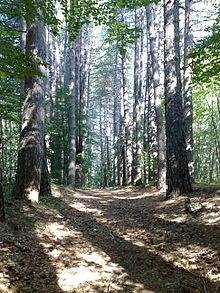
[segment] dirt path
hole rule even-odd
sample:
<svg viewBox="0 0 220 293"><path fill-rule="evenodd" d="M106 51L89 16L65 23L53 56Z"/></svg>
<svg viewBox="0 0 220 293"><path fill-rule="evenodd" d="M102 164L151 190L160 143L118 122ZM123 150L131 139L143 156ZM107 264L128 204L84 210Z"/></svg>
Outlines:
<svg viewBox="0 0 220 293"><path fill-rule="evenodd" d="M194 196L200 196L203 208L197 212L186 215L184 205L184 197L180 197L174 200L164 200L164 195L159 193L154 188L138 190L128 188L124 189L81 190L75 191L54 187L53 194L53 199L44 199L42 203L34 205L20 203L6 202L8 221L4 224L0 224L0 293L36 293L45 292L49 293L78 292L103 292L174 293L220 293L220 209L220 193L218 189L198 191Z"/></svg>

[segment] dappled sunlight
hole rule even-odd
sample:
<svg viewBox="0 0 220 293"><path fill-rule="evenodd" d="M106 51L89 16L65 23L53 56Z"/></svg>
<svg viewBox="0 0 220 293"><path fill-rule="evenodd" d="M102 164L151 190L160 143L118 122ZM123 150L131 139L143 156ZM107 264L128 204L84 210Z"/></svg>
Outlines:
<svg viewBox="0 0 220 293"><path fill-rule="evenodd" d="M128 195L122 196L113 195L113 198L118 199L127 199L132 200L141 199L149 197L149 194L145 193L141 194L133 196L126 194Z"/></svg>
<svg viewBox="0 0 220 293"><path fill-rule="evenodd" d="M52 196L57 197L58 198L63 196L61 188L59 185L52 184L51 186Z"/></svg>
<svg viewBox="0 0 220 293"><path fill-rule="evenodd" d="M77 288L79 285L83 285L87 282L93 282L98 284L102 286L110 281L114 274L122 274L122 268L116 264L111 262L111 259L106 254L101 251L92 251L92 252L88 251L89 252L80 252L76 253L76 257L81 261L75 268L72 267L68 269L63 268L58 272L58 276L60 273L60 277L61 283L64 275L69 276L70 281L72 283L69 289Z"/></svg>
<svg viewBox="0 0 220 293"><path fill-rule="evenodd" d="M164 201L164 194L150 190L120 189L109 188L104 190L74 190L57 188L57 198L46 198L39 204L27 204L21 205L20 209L22 216L26 215L26 229L29 233L24 232L21 224L13 223L12 228L19 231L18 238L11 243L9 236L5 247L0 248L1 255L7 259L12 255L11 264L5 264L0 274L0 283L3 282L0 292L7 293L16 293L10 282L15 282L17 288L21 288L20 293L26 286L26 275L31 274L28 279L32 280L34 272L38 272L38 278L34 281L35 287L38 282L42 286L46 282L45 290L50 287L52 293L82 293L113 292L154 293L181 292L202 292L203 288L209 293L216 293L220 287L219 280L220 276L219 243L220 236L217 227L219 223L219 198L203 198L204 208L201 212L194 214L186 214L184 208L184 197ZM13 264L14 258L16 261L19 255L19 264ZM13 246L15 253L11 254Z"/></svg>
<svg viewBox="0 0 220 293"><path fill-rule="evenodd" d="M92 208L85 204L81 202L75 202L71 204L68 205L71 207L83 212L91 213L95 213L96 216L100 216L102 215L102 211L96 208Z"/></svg>
<svg viewBox="0 0 220 293"><path fill-rule="evenodd" d="M188 214L187 215L185 208L185 197L182 196L175 199L171 199L167 201L158 203L155 209L155 216L161 219L172 222L181 223L188 221L190 216L196 213ZM198 213L196 215L197 220L206 225L220 225L220 197L214 196L213 198L209 198L204 196L205 197L194 197L196 201L200 202L201 209L198 209Z"/></svg>
<svg viewBox="0 0 220 293"><path fill-rule="evenodd" d="M219 195L214 197L210 199L206 199L203 204L206 210L210 211L209 212L203 213L200 218L200 219L204 224L209 225L219 225L220 223L220 199Z"/></svg>
<svg viewBox="0 0 220 293"><path fill-rule="evenodd" d="M169 262L172 262L174 266L186 269L190 271L197 272L203 271L203 276L213 281L218 281L219 276L219 272L216 268L216 261L219 261L218 258L217 252L207 247L200 246L196 245L187 245L183 246L179 244L174 245L176 246L172 246L172 251L167 251L161 254L164 259Z"/></svg>
<svg viewBox="0 0 220 293"><path fill-rule="evenodd" d="M11 285L10 279L10 275L7 271L7 268L13 268L16 266L14 262L12 261L7 261L7 263L5 259L5 263L3 260L0 264L0 292L3 293L11 293L15 292L15 288L12 286ZM10 250L7 248L4 248L0 249L0 254L5 256L5 257L10 255ZM5 269L3 265L5 265L6 268Z"/></svg>
<svg viewBox="0 0 220 293"><path fill-rule="evenodd" d="M185 223L187 219L187 214L179 214L175 213L169 214L165 214L161 213L163 214L155 214L155 217L156 215L158 219L160 219L172 222L181 223Z"/></svg>
<svg viewBox="0 0 220 293"><path fill-rule="evenodd" d="M164 231L156 230L152 234L146 233L144 236L143 232L132 230L128 230L120 236L125 240L130 242L134 245L141 247L145 247L149 251L156 255L160 255L162 259L166 262L171 264L175 267L185 269L190 272L197 272L198 274L202 271L203 272L202 277L206 278L211 281L215 282L219 281L220 271L219 273L220 261L217 251L206 246L201 243L201 245L191 244L185 244L184 239L180 242L170 243L168 247L165 243L167 234L172 233L172 231L168 232Z"/></svg>
<svg viewBox="0 0 220 293"><path fill-rule="evenodd" d="M77 289L83 288L87 292L97 292L98 288L102 290L110 290L106 292L114 292L115 289L118 292L124 292L124 285L131 286L134 288L134 292L152 292L154 291L145 290L144 285L137 282L131 281L128 274L126 274L124 268L112 261L108 254L107 254L100 249L98 249L88 242L80 232L74 229L70 229L65 226L66 225L55 222L45 226L44 230L41 228L37 229L37 234L40 240L40 243L49 257L54 267L56 268L58 283L61 289L65 292L72 292Z"/></svg>
<svg viewBox="0 0 220 293"><path fill-rule="evenodd" d="M90 268L82 266L77 267L73 268L63 268L58 270L58 283L62 289L66 291L67 292L71 292L75 289L79 287L80 285L84 285L87 282L94 282L98 280L99 280L99 275L98 273L91 270Z"/></svg>
<svg viewBox="0 0 220 293"><path fill-rule="evenodd" d="M219 225L220 223L220 211L216 212L212 212L207 215L207 214L202 216L202 220L205 224L210 225Z"/></svg>
<svg viewBox="0 0 220 293"><path fill-rule="evenodd" d="M61 239L69 235L69 229L64 226L63 224L60 224L56 222L54 223L53 223L46 225L45 230L55 237L57 239Z"/></svg>

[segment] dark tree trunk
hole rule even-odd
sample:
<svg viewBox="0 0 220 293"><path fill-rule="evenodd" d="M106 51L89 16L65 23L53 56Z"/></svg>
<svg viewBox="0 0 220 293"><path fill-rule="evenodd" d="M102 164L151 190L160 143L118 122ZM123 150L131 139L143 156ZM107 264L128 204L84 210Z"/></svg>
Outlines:
<svg viewBox="0 0 220 293"><path fill-rule="evenodd" d="M5 219L4 201L3 186L3 181L2 183L3 178L1 177L3 176L2 172L3 174L2 169L0 164L0 220L2 223Z"/></svg>
<svg viewBox="0 0 220 293"><path fill-rule="evenodd" d="M167 198L171 195L172 192L179 194L187 193L192 191L189 172L185 140L184 134L182 100L180 66L180 59L179 38L180 34L179 29L179 1L175 0L164 0L164 35L165 39L164 46L164 73L165 79L164 83L165 91L165 108L166 130L166 152L167 174Z"/></svg>
<svg viewBox="0 0 220 293"><path fill-rule="evenodd" d="M36 19L27 27L26 46L27 59L32 56L30 61L33 65L33 69L37 72L25 79L25 93L26 95L23 107L22 120L22 127L20 137L20 141L18 157L16 180L13 192L14 199L27 199L33 201L39 201L40 190L44 190L45 186L41 179L46 180L45 176L49 176L46 170L46 163L44 137L45 104L45 71L43 63L46 61L46 37L45 28L42 22Z"/></svg>
<svg viewBox="0 0 220 293"><path fill-rule="evenodd" d="M133 109L133 139L132 162L132 183L135 185L142 185L141 160L141 152L142 144L141 146L142 141L141 137L142 123L142 101L143 103L142 96L142 72L143 66L142 62L143 46L143 33L140 36L136 38L135 42L134 55L134 79L133 94L134 98ZM142 13L135 9L135 27L141 27L143 18Z"/></svg>
<svg viewBox="0 0 220 293"><path fill-rule="evenodd" d="M115 59L114 80L114 107L113 128L114 136L113 138L114 150L113 179L114 185L116 186L120 184L119 172L120 166L119 161L120 163L120 155L121 157L120 148L120 140L119 136L120 128L120 116L121 112L120 95L120 83L119 62L119 55L118 48L116 45L115 52Z"/></svg>
<svg viewBox="0 0 220 293"><path fill-rule="evenodd" d="M52 194L51 190L50 179L48 167L47 160L47 154L46 150L47 150L46 146L46 142L44 137L44 150L43 159L41 175L40 195L41 196L48 196Z"/></svg>

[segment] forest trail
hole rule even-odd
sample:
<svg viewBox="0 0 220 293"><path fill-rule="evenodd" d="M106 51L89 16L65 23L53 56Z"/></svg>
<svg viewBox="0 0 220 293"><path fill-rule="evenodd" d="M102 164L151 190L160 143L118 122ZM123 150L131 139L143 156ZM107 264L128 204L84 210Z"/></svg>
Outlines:
<svg viewBox="0 0 220 293"><path fill-rule="evenodd" d="M197 189L193 196L201 198L203 208L197 212L190 214L185 214L184 197L179 197L175 199L165 200L165 196L152 187L142 189L126 188L120 188L75 190L53 186L53 198L44 198L41 203L32 205L19 202L6 201L7 222L0 225L0 293L58 293L69 292L84 293L102 292L159 293L213 293L220 293L220 209L220 187Z"/></svg>

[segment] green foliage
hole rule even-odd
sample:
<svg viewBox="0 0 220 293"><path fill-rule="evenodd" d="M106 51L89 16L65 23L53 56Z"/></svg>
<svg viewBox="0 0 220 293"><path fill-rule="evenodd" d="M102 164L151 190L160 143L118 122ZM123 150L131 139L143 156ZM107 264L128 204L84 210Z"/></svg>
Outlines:
<svg viewBox="0 0 220 293"><path fill-rule="evenodd" d="M105 3L105 13L106 17L103 21L102 24L107 26L108 28L109 35L107 39L108 42L117 44L120 54L123 55L125 54L127 49L130 44L134 44L136 37L137 39L142 31L142 28L136 27L131 27L129 23L128 23L123 19L119 19L121 14L131 11L137 8L145 7L152 3L157 3L160 1L138 0L126 1L122 0L120 1L112 0Z"/></svg>
<svg viewBox="0 0 220 293"><path fill-rule="evenodd" d="M135 37L137 37L137 29L131 28L126 24L117 20L118 13L120 9L124 9L131 10L137 7L144 7L152 3L158 3L160 0L136 0L128 1L120 0L122 1L111 0L106 2L102 2L95 0L86 0L80 1L70 0L70 6L68 7L67 1L60 0L61 8L67 24L67 27L71 40L75 40L81 27L82 27L91 23L95 25L106 25L109 29L109 41L114 42L114 41L118 42L120 51L123 55L126 45L130 44L134 42Z"/></svg>
<svg viewBox="0 0 220 293"><path fill-rule="evenodd" d="M213 85L211 88L209 84L203 84L203 86L198 86L195 88L193 93L194 107L193 128L194 132L194 166L195 168L194 177L197 182L218 182L219 178L219 157L220 145L219 108L219 87Z"/></svg>
<svg viewBox="0 0 220 293"><path fill-rule="evenodd" d="M108 11L114 9L114 7L117 11L117 8L123 8L131 10L140 7L145 7L150 4L154 3L156 4L160 2L160 0L118 0L111 0L104 4L107 8Z"/></svg>
<svg viewBox="0 0 220 293"><path fill-rule="evenodd" d="M51 182L59 184L66 184L66 173L68 161L68 153L67 155L68 147L68 120L69 110L68 106L69 101L69 97L64 90L59 90L55 96L50 97L51 110L50 119L46 124L46 131L50 136L50 146L48 154L50 160L51 168Z"/></svg>
<svg viewBox="0 0 220 293"><path fill-rule="evenodd" d="M8 79L9 80L4 80L4 83L0 82L0 120L4 119L9 121L13 121L19 124L20 120L20 115L17 114L20 113L22 104L20 96L17 92L19 85L19 84L14 81L12 81Z"/></svg>
<svg viewBox="0 0 220 293"><path fill-rule="evenodd" d="M126 52L126 48L127 48L129 44L133 44L135 40L142 31L141 28L133 28L129 27L129 25L121 21L119 21L111 25L111 27L109 27L109 35L107 39L110 43L114 43L115 42L118 46L119 51L121 55L124 55Z"/></svg>
<svg viewBox="0 0 220 293"><path fill-rule="evenodd" d="M217 18L213 26L209 29L210 35L199 42L194 48L192 52L189 57L193 58L192 66L194 75L193 76L195 83L210 83L214 82L220 84L220 7L219 9Z"/></svg>

